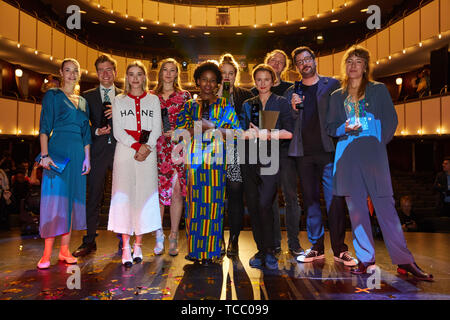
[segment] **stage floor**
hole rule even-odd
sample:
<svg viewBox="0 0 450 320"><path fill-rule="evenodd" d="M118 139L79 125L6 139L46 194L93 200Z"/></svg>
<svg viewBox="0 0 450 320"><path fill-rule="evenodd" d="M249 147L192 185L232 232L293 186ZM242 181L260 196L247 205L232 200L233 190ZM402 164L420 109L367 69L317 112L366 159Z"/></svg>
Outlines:
<svg viewBox="0 0 450 320"><path fill-rule="evenodd" d="M326 259L319 262L300 264L287 252L286 232L282 233L282 252L279 257L279 267L278 271L260 270L249 267L248 262L256 250L251 231L241 232L239 258L231 259L224 257L222 264L204 266L195 264L184 259L186 252L186 238L184 233L180 232L179 248L181 253L175 258L166 253L160 256L152 254L155 241L153 233L144 236L144 261L127 270L121 264L121 256L116 254L118 241L115 234L101 229L97 238L97 251L79 260L80 288L69 289L67 284L69 277L76 277L68 272L69 265L57 261L59 238L55 244L51 267L47 270L37 270L36 265L42 254L44 242L41 238L21 237L19 231L0 232L0 300L50 300L54 299L69 300L182 300L186 299L257 300L379 300L450 299L450 234L414 233L405 234L409 248L415 257L417 264L434 275L435 283L419 282L397 274L382 240L376 240L377 264L380 268L380 283L376 281L375 275L358 276L350 275L348 267L334 261L327 231L325 240L326 250ZM85 232L75 231L72 237L72 250L77 249ZM300 241L303 248L309 248L306 232L300 232ZM350 232L346 233L346 242L354 253ZM224 237L228 241L228 230Z"/></svg>

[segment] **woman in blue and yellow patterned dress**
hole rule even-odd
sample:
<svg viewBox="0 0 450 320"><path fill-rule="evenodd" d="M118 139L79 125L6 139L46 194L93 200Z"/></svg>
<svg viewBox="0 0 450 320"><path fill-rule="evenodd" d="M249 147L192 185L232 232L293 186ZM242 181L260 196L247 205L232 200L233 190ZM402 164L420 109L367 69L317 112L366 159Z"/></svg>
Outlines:
<svg viewBox="0 0 450 320"><path fill-rule="evenodd" d="M223 240L223 224L226 178L225 137L227 130L240 129L240 124L234 109L225 98L218 98L215 93L218 86L222 79L222 75L217 63L212 61L206 61L198 66L194 73L195 81L200 90L199 99L192 99L186 102L177 119L177 129L187 129L192 137L185 159L187 178L187 191L185 212L186 216L186 227L188 246L188 254L185 259L202 263L215 262L220 259ZM219 139L222 134L223 140Z"/></svg>

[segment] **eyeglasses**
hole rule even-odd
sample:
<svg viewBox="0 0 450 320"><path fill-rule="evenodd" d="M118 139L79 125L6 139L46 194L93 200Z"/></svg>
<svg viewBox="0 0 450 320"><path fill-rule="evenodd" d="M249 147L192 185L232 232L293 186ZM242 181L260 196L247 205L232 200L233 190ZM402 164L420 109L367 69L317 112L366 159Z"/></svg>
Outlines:
<svg viewBox="0 0 450 320"><path fill-rule="evenodd" d="M313 61L313 58L310 56L307 57L303 59L296 60L296 65L304 65L305 63L309 63Z"/></svg>

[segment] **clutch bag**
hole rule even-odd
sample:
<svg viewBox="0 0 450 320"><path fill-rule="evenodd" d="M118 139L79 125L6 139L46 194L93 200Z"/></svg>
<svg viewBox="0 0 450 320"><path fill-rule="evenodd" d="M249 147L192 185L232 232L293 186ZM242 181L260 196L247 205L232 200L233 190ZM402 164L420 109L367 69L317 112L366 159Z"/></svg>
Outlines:
<svg viewBox="0 0 450 320"><path fill-rule="evenodd" d="M58 168L54 167L55 166L50 165L51 170L55 172L60 174L62 173L69 162L71 160L68 158L64 157L54 154L49 154L50 158L52 159L54 163ZM35 161L39 163L41 159L41 154L39 153L40 154L36 157Z"/></svg>

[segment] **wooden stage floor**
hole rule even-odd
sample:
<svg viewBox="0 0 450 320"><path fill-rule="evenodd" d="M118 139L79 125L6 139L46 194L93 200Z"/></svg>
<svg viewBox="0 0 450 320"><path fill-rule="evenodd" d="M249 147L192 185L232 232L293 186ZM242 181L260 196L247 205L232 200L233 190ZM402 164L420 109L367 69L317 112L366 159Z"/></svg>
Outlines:
<svg viewBox="0 0 450 320"><path fill-rule="evenodd" d="M282 233L282 252L279 257L279 270L273 271L249 268L248 261L256 251L251 231L242 231L239 242L240 248L239 258L231 259L224 257L222 264L203 266L185 260L186 246L185 234L180 232L180 254L173 258L166 253L160 256L152 254L155 241L153 234L144 235L144 261L126 270L121 264L121 256L116 254L118 241L114 234L101 229L97 238L97 251L78 261L80 271L80 289L68 289L67 281L71 274L67 273L69 265L57 261L59 238L55 244L51 267L47 270L37 270L36 264L41 256L44 244L42 239L30 237L21 237L19 231L0 232L0 300L189 300L385 300L450 300L450 234L414 233L405 234L409 248L415 257L417 263L426 271L434 275L435 281L431 283L414 281L411 277L398 276L382 240L376 240L377 264L380 268L380 283L369 279L370 275L362 276L351 275L348 268L334 261L330 247L328 231L325 238L326 260L305 264L298 263L287 251L286 232ZM76 250L85 232L76 231L72 235L71 248ZM306 232L300 232L300 243L306 250L309 246ZM350 232L346 233L346 241L354 255ZM228 230L224 237L228 241Z"/></svg>

